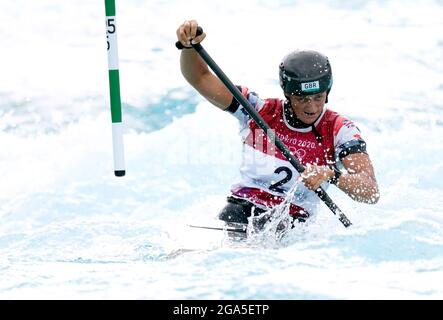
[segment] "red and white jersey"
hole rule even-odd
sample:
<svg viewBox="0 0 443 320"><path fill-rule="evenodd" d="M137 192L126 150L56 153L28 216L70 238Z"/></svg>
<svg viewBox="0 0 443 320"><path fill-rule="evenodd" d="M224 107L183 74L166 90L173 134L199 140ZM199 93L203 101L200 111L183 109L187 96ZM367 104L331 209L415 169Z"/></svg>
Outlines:
<svg viewBox="0 0 443 320"><path fill-rule="evenodd" d="M241 178L239 182L232 186L232 195L236 197L246 199L260 207L265 207L269 208L279 204L283 201L286 193L296 184L295 194L291 202L290 213L295 216L306 217L315 212L315 208L320 200L314 192L306 188L300 180L300 175L297 171L274 145L240 104L236 110L228 110L240 121L243 144L243 158L240 170ZM243 95L259 113L276 135L289 149L302 165L310 164L327 165L340 165L340 160L349 154L357 152L366 152L365 144L360 135L360 130L349 120L332 111L325 108L319 118L314 124L316 131L321 137L320 143L311 127L305 128L296 128L291 126L284 111L284 100L276 99L262 99L255 93L244 87L240 87ZM327 189L329 183L323 183L322 188Z"/></svg>

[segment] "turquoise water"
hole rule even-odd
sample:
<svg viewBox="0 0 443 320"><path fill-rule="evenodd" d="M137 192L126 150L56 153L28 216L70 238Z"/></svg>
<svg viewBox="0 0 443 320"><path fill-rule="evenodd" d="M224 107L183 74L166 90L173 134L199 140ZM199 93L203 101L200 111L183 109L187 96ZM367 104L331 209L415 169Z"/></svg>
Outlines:
<svg viewBox="0 0 443 320"><path fill-rule="evenodd" d="M443 289L438 280L443 277L443 91L443 7L441 1L317 1L315 5L299 1L178 1L117 1L118 32L127 175L122 179L113 176L112 148L103 3L86 1L67 3L45 0L34 3L22 0L0 3L1 74L0 79L0 260L0 299L427 299L442 299ZM208 104L184 81L179 69L179 52L174 48L176 29L184 19L197 18L208 33L204 47L234 82L244 84L264 96L281 97L277 81L279 59L295 48L312 48L329 54L335 77L329 107L355 120L367 142L381 190L380 202L373 206L356 203L331 186L328 193L354 224L347 230L324 205L310 224L298 227L279 241L265 234L244 242L230 242L222 232L189 228L188 224L219 226L216 215L223 206L231 185L238 177L241 147L236 120Z"/></svg>

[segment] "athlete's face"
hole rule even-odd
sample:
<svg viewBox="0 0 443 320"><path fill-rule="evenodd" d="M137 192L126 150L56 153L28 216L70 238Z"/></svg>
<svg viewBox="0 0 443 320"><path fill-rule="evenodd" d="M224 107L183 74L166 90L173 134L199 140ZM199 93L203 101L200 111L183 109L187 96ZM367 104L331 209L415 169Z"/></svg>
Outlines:
<svg viewBox="0 0 443 320"><path fill-rule="evenodd" d="M293 112L294 112L298 119L307 124L313 124L321 114L323 110L324 105L326 101L327 93L323 92L318 94L305 96L301 96L291 95L289 96Z"/></svg>

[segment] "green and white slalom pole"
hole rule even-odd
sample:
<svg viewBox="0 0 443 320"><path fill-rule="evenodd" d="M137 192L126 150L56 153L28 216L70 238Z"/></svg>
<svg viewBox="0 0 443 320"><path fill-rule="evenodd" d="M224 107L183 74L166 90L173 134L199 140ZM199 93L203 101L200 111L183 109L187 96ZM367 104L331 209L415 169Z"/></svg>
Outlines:
<svg viewBox="0 0 443 320"><path fill-rule="evenodd" d="M106 19L107 37L108 65L109 73L110 97L112 124L113 150L114 162L114 170L115 176L125 176L125 168L123 140L123 129L120 92L118 55L116 21L115 17L116 13L115 6L115 0L105 0Z"/></svg>

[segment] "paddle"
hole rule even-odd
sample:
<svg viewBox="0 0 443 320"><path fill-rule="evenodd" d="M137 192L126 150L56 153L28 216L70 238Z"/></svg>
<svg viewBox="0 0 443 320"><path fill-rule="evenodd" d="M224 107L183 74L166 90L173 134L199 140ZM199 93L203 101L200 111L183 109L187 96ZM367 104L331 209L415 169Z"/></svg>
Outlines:
<svg viewBox="0 0 443 320"><path fill-rule="evenodd" d="M204 229L215 230L224 231L235 232L242 233L246 233L246 229L240 228L235 228L223 227L225 228L219 227L213 227L201 226L189 225L189 227Z"/></svg>
<svg viewBox="0 0 443 320"><path fill-rule="evenodd" d="M260 127L267 135L269 139L274 142L276 146L300 174L304 172L305 168L292 154L286 145L282 143L280 139L275 134L275 133L262 118L259 114L233 83L229 79L215 62L201 45L202 44L191 44L192 46L227 88L235 98L244 108L249 115ZM321 187L314 191L319 197L328 207L333 213L339 217L339 220L346 228L353 224L351 222L332 200L324 190ZM175 45L179 49L185 48L178 40ZM198 26L197 36L203 33L203 29Z"/></svg>

